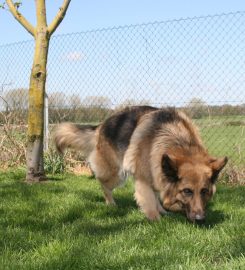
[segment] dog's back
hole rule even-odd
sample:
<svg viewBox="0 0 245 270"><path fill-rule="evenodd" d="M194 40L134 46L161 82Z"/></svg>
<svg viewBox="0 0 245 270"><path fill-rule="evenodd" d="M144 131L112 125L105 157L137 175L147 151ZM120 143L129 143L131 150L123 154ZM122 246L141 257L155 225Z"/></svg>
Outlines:
<svg viewBox="0 0 245 270"><path fill-rule="evenodd" d="M106 120L101 126L100 131L100 135L112 145L118 151L122 151L124 152L127 148L130 142L131 137L139 123L142 116L151 112L159 109L154 107L148 106L132 106L125 109L113 115Z"/></svg>

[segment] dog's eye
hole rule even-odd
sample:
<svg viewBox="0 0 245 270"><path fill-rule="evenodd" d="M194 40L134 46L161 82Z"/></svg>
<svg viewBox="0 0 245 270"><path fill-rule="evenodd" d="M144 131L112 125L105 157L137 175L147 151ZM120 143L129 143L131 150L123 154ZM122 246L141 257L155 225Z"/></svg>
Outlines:
<svg viewBox="0 0 245 270"><path fill-rule="evenodd" d="M183 189L184 194L187 196L192 196L193 195L193 191L190 189L187 188Z"/></svg>
<svg viewBox="0 0 245 270"><path fill-rule="evenodd" d="M205 196L205 195L209 193L209 190L207 188L203 188L201 191L201 195Z"/></svg>

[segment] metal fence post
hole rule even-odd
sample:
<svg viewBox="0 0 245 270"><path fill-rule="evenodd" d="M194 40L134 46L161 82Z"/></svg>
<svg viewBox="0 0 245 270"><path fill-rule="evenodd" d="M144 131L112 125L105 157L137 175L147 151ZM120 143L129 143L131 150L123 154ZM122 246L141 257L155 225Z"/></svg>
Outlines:
<svg viewBox="0 0 245 270"><path fill-rule="evenodd" d="M44 105L44 151L47 151L48 150L48 146L49 132L49 123L48 106L48 96L45 92Z"/></svg>

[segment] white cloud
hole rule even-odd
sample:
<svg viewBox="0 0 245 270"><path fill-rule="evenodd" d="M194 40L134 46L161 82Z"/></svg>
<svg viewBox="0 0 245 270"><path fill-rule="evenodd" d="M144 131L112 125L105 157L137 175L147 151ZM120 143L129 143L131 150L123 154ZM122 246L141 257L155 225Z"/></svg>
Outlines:
<svg viewBox="0 0 245 270"><path fill-rule="evenodd" d="M85 54L83 52L79 51L73 51L71 52L70 52L65 55L65 59L69 61L82 61L86 59L87 58Z"/></svg>

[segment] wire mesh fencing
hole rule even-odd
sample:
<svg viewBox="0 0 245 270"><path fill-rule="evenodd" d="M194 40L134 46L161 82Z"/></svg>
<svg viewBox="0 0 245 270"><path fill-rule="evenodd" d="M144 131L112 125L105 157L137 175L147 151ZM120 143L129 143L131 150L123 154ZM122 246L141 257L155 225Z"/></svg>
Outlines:
<svg viewBox="0 0 245 270"><path fill-rule="evenodd" d="M173 106L182 110L192 117L199 127L204 141L211 153L216 156L230 156L231 163L244 168L245 159L245 37L245 12L234 13L150 23L55 36L51 39L47 69L48 73L46 89L48 112L48 126L50 132L55 123L66 121L81 123L99 123L114 112L130 105ZM0 57L2 65L0 67L0 116L1 132L0 145L1 149L0 162L8 166L24 160L23 152L25 148L25 133L27 122L28 100L28 88L34 45L33 41L0 46ZM20 149L17 155L10 155L13 148Z"/></svg>

